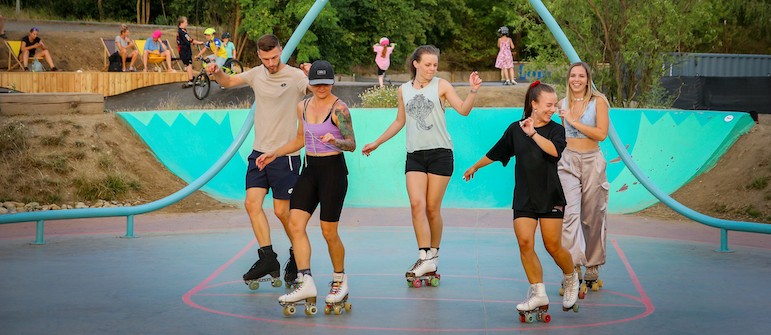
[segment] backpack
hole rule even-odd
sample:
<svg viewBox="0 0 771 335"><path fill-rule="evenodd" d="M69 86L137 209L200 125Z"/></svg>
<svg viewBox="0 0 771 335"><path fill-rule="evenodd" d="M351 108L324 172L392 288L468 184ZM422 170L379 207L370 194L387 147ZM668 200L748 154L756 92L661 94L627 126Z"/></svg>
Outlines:
<svg viewBox="0 0 771 335"><path fill-rule="evenodd" d="M122 72L122 62L120 54L116 51L116 52L109 56L109 61L108 72Z"/></svg>
<svg viewBox="0 0 771 335"><path fill-rule="evenodd" d="M44 70L42 63L37 59L35 59L30 65L30 70L33 72L43 72Z"/></svg>

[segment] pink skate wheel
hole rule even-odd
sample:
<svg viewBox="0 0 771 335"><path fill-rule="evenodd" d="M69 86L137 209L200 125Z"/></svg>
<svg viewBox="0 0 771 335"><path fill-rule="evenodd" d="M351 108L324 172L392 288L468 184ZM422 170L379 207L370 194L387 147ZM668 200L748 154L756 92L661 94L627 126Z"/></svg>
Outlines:
<svg viewBox="0 0 771 335"><path fill-rule="evenodd" d="M415 281L414 279L412 283L414 287L415 288L420 288L422 285L422 281L417 279Z"/></svg>
<svg viewBox="0 0 771 335"><path fill-rule="evenodd" d="M551 316L548 314L544 314L543 317L543 322L548 323L551 321Z"/></svg>

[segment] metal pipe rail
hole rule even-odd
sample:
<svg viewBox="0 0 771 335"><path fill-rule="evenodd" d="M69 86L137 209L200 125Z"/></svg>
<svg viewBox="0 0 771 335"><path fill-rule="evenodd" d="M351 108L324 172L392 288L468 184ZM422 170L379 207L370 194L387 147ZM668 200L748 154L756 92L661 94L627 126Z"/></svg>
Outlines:
<svg viewBox="0 0 771 335"><path fill-rule="evenodd" d="M647 177L637 165L629 154L618 136L612 122L610 122L608 135L613 146L631 173L639 180L641 184L659 200L680 214L699 223L720 229L721 236L719 252L731 252L728 246L728 230L758 233L771 234L771 224L727 220L711 217L695 211L679 203L664 192ZM571 63L581 61L579 56L550 12L540 0L530 0L530 3L544 21L562 48Z"/></svg>
<svg viewBox="0 0 771 335"><path fill-rule="evenodd" d="M113 217L122 216L127 216L126 238L134 238L134 216L164 208L181 200L199 189L214 177L230 160L236 154L251 130L254 122L255 104L253 104L237 136L221 157L203 174L187 186L168 196L150 203L127 207L78 209L20 213L0 215L0 224L24 222L37 222L35 244L45 244L44 237L44 225L46 220L58 220L80 218ZM329 0L317 0L300 23L283 49L281 56L282 62L287 62L302 38Z"/></svg>

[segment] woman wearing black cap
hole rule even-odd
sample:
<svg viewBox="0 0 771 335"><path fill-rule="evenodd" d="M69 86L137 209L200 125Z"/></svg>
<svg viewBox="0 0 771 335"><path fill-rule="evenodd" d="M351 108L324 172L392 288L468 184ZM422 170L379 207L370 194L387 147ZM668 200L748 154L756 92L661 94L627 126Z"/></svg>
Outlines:
<svg viewBox="0 0 771 335"><path fill-rule="evenodd" d="M304 168L293 190L290 202L290 217L289 230L298 271L297 287L294 291L279 297L279 303L285 307L284 314L294 314L294 304L302 300L306 300L306 314L315 314L315 305L317 290L311 273L310 264L311 249L306 229L309 220L319 203L321 208L320 223L323 235L326 240L334 271L330 290L325 300L326 304L325 313L334 312L339 315L344 307L349 312L347 277L344 272L345 249L338 233L338 225L348 185L348 171L342 151L353 151L356 147L350 112L346 104L331 92L335 81L333 66L327 61L320 60L313 63L308 74L309 86L313 95L299 103L297 107L298 118L302 121L298 127L298 133L294 140L273 152L266 153L257 159L257 167L264 167L275 157L294 152L305 146L306 155Z"/></svg>

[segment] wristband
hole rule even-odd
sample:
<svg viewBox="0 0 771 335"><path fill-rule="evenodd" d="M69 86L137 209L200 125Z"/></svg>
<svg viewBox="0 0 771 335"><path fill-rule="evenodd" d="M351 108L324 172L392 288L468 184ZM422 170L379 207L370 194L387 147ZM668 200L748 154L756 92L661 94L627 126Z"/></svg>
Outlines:
<svg viewBox="0 0 771 335"><path fill-rule="evenodd" d="M537 134L537 131L534 131L532 134L526 135L531 138Z"/></svg>
<svg viewBox="0 0 771 335"><path fill-rule="evenodd" d="M478 91L479 90L475 90L471 89L470 92L471 93L477 93Z"/></svg>

